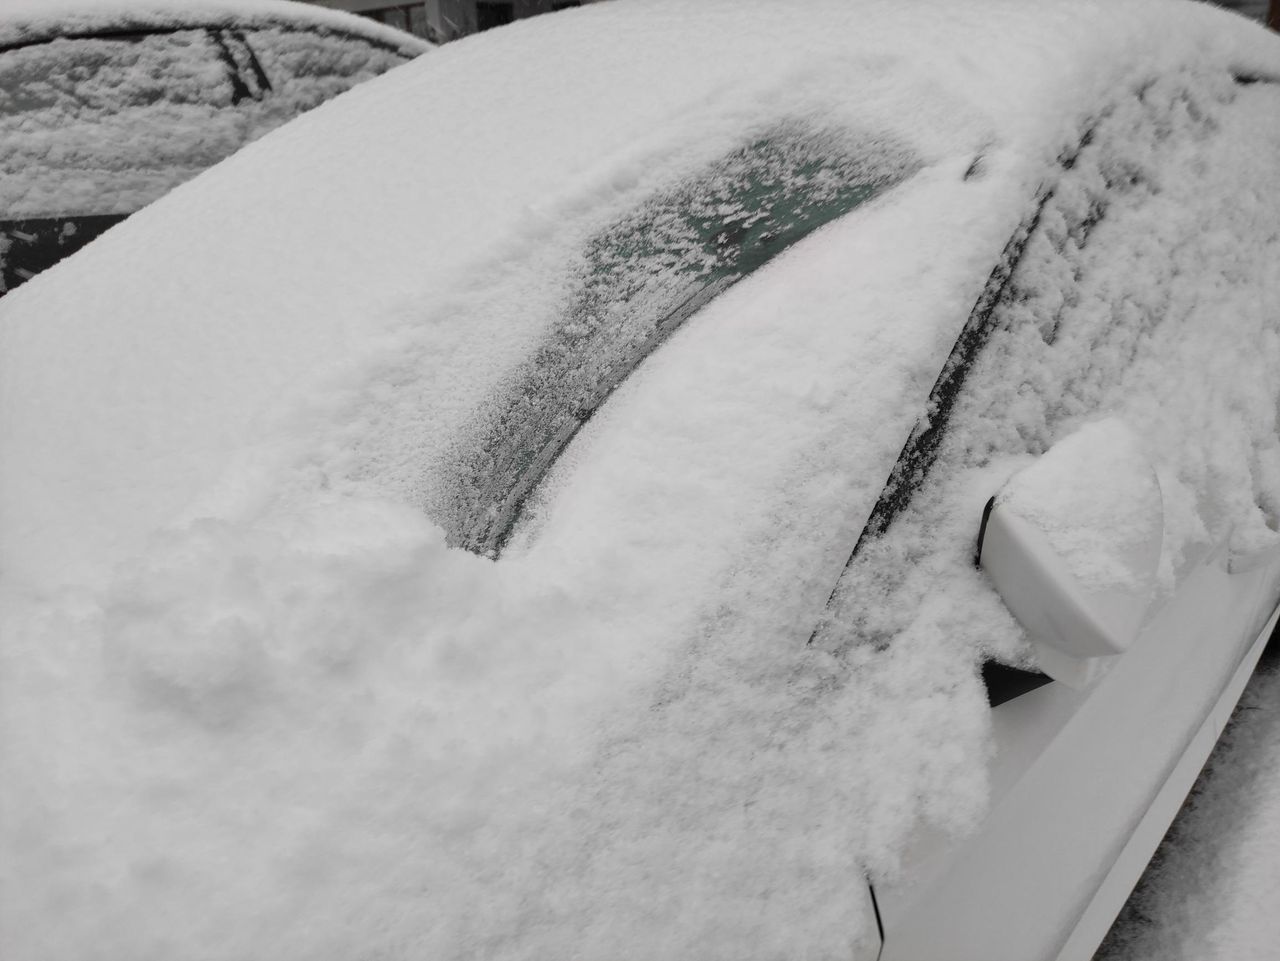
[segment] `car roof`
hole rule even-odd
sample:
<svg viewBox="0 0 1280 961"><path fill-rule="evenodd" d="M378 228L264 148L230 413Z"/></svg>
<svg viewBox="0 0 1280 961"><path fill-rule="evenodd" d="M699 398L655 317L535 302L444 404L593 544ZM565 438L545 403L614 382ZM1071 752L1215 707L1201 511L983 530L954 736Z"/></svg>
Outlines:
<svg viewBox="0 0 1280 961"><path fill-rule="evenodd" d="M332 30L360 37L412 57L430 49L432 45L409 34L359 16L306 4L281 0L146 0L137 3L114 0L15 0L6 6L0 19L0 50L45 42L62 37L163 31L201 27L240 27L285 26Z"/></svg>

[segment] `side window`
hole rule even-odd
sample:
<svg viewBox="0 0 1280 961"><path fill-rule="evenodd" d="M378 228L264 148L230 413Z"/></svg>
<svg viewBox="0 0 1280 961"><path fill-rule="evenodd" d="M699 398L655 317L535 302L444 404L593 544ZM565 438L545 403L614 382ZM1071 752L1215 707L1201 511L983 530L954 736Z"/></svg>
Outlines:
<svg viewBox="0 0 1280 961"><path fill-rule="evenodd" d="M706 303L804 237L899 182L914 170L914 161L896 148L797 127L776 129L719 161L700 175L654 196L628 217L603 230L588 242L564 312L530 362L502 388L452 459L449 502L431 511L443 524L453 544L496 557L518 521L525 502L576 433L623 380Z"/></svg>
<svg viewBox="0 0 1280 961"><path fill-rule="evenodd" d="M1201 308L1203 290L1219 288L1240 270L1239 253L1249 241L1213 229L1222 202L1236 185L1220 179L1214 156L1222 150L1219 130L1242 89L1230 76L1164 77L1121 99L1092 120L1075 148L1065 153L989 279L934 386L922 416L902 452L836 586L813 642L837 654L862 646L887 647L907 632L940 577L978 577L961 558L976 532L977 516L956 516L968 485L979 487L991 466L1041 453L1078 423L1103 411L1120 411L1153 397L1152 372L1173 369L1183 322ZM864 601L870 597L894 597L890 612Z"/></svg>

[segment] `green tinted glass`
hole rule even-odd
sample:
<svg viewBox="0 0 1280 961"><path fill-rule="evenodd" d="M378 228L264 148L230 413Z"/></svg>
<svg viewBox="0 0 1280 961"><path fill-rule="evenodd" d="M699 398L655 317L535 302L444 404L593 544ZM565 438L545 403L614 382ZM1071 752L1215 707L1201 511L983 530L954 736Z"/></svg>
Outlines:
<svg viewBox="0 0 1280 961"><path fill-rule="evenodd" d="M493 557L500 551L518 519L524 502L580 427L645 358L711 299L820 227L846 214L913 170L901 154L883 149L855 151L845 140L787 127L748 144L696 177L650 199L634 215L601 232L587 244L584 269L569 308L520 375L508 383L463 450L456 451L457 467L445 521L452 543Z"/></svg>

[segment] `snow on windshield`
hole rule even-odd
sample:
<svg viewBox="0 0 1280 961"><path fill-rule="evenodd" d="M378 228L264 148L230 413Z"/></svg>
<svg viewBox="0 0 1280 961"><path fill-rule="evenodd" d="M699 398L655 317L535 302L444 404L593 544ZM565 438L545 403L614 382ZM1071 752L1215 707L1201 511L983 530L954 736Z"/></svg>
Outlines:
<svg viewBox="0 0 1280 961"><path fill-rule="evenodd" d="M76 214L130 213L280 124L357 84L404 62L403 54L363 39L327 31L269 26L254 30L201 28L117 37L60 38L0 51L0 218L8 220Z"/></svg>
<svg viewBox="0 0 1280 961"><path fill-rule="evenodd" d="M1111 409L1147 441L1173 503L1167 568L1234 519L1260 535L1280 476L1274 441L1272 292L1203 278L1259 278L1277 251L1233 240L1275 222L1274 197L1248 187L1277 146L1263 86L1236 88L1225 64L1266 65L1265 46L1210 12L1159 6L1172 47L1153 49L1148 6L944 5L931 17L894 3L822 5L813 22L777 16L776 5L618 2L458 42L267 136L0 302L0 550L5 580L0 656L0 953L27 958L211 957L846 957L874 938L864 874L888 872L920 823L960 830L982 816L987 715L974 661L988 647L1017 658L1020 636L968 563L981 505L1012 469L1094 410ZM867 153L920 166L803 239L707 304L617 386L556 460L499 562L449 546L423 478L500 417L528 358L549 345L572 355L574 311L592 306L592 251L661 215L686 188L778 129L841 132L834 168L862 175ZM881 541L887 576L864 581L847 644L804 644L985 281L1043 184L1057 184L979 365L1028 366L1029 396L975 374L929 480ZM1132 154L1081 150L1077 182L1058 165L1110 101L1141 133ZM1075 234L1111 169L1132 181L1094 225L1134 252L1113 264ZM1206 62L1205 74L1151 89L1162 110L1133 106L1142 85L1178 58ZM1215 299L1235 309L1244 339L1204 320ZM619 358L649 338L656 309L617 339ZM1164 321L1109 329L1107 317L1158 308ZM1031 412L995 425L965 406ZM1179 449L1183 429L1196 422L1209 441ZM1078 267L1080 300L1054 303ZM1244 412L1218 434L1223 408Z"/></svg>
<svg viewBox="0 0 1280 961"><path fill-rule="evenodd" d="M179 29L197 25L224 28L256 27L268 24L339 31L362 37L376 44L401 48L408 57L429 48L428 44L394 28L338 10L280 0L5 0L0 25L0 47L17 46L64 36L119 31L143 33Z"/></svg>
<svg viewBox="0 0 1280 961"><path fill-rule="evenodd" d="M708 302L800 240L894 184L913 169L913 160L865 135L827 134L797 126L771 131L702 174L646 201L640 210L588 241L570 307L555 329L482 416L482 423L469 428L459 450L445 457L459 465L448 471L446 503L425 505L445 527L451 543L494 556L504 545L527 498L580 427L635 368Z"/></svg>

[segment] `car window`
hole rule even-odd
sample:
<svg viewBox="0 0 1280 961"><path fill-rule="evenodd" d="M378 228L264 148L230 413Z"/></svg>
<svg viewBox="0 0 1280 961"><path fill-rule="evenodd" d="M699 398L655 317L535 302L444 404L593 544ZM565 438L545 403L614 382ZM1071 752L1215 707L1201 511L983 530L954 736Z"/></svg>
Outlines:
<svg viewBox="0 0 1280 961"><path fill-rule="evenodd" d="M111 225L280 124L407 59L400 51L339 32L282 27L256 29L208 28L61 38L0 50L0 295L76 250Z"/></svg>
<svg viewBox="0 0 1280 961"><path fill-rule="evenodd" d="M583 268L567 309L526 367L505 385L453 458L452 497L442 514L452 543L485 555L497 555L517 522L524 502L584 422L637 366L706 303L801 239L902 180L914 167L902 151L868 143L858 147L798 126L776 129L729 155L697 177L655 196L632 214L595 236L586 247Z"/></svg>
<svg viewBox="0 0 1280 961"><path fill-rule="evenodd" d="M0 219L78 214L129 213L276 126L359 83L406 61L400 51L335 31L272 27L252 30L201 28L154 33L62 38L0 51Z"/></svg>
<svg viewBox="0 0 1280 961"><path fill-rule="evenodd" d="M0 51L0 219L131 212L167 189L236 149L244 139L229 112L235 92L214 32L198 29L139 35L66 38Z"/></svg>
<svg viewBox="0 0 1280 961"><path fill-rule="evenodd" d="M281 113L290 115L310 109L353 86L406 62L405 55L393 48L341 32L312 29L297 29L280 26L230 32L232 44L244 44L248 49L239 55L251 76L270 85L274 94L256 109L268 118Z"/></svg>
<svg viewBox="0 0 1280 961"><path fill-rule="evenodd" d="M936 585L932 579L972 546L980 514L961 518L948 511L990 466L1041 453L1073 425L1131 402L1125 379L1135 369L1159 363L1157 351L1176 350L1177 326L1197 309L1205 290L1219 289L1235 273L1248 238L1226 236L1212 158L1221 117L1241 93L1241 85L1226 75L1163 77L1125 96L1090 121L1076 146L1064 153L991 275L934 386L926 406L860 536L812 640L835 652L894 644ZM897 597L873 612L860 598ZM992 644L1009 657L1017 632ZM1134 395L1139 403L1153 391L1149 383Z"/></svg>
<svg viewBox="0 0 1280 961"><path fill-rule="evenodd" d="M229 106L232 91L226 72L220 68L215 50L216 38L211 31L193 29L159 33L140 33L90 37L59 38L0 51L0 117L12 118L21 114L26 122L48 126L93 115L166 102Z"/></svg>

